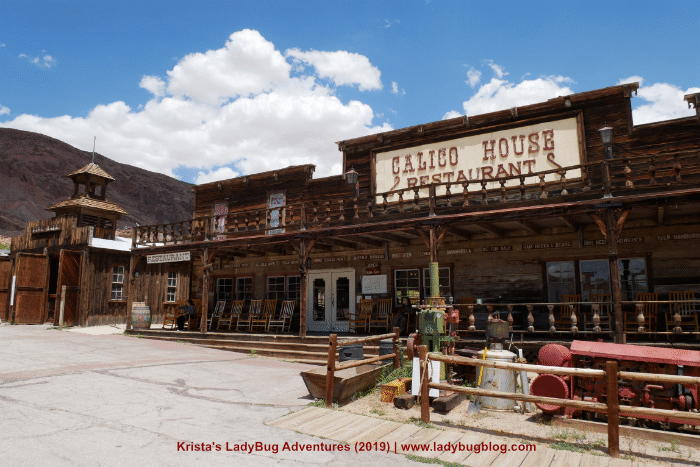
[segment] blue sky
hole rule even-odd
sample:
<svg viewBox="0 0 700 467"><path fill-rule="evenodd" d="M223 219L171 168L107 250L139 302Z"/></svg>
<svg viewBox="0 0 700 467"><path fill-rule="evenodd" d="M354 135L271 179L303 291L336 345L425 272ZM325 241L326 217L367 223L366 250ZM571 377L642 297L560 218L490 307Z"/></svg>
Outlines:
<svg viewBox="0 0 700 467"><path fill-rule="evenodd" d="M306 163L317 164L317 177L340 172L341 156L334 141L437 120L466 113L470 115L541 101L555 96L605 87L631 80L642 81L639 96L633 99L635 123L692 115L681 96L700 91L697 30L700 2L482 1L276 1L120 2L0 1L0 125L43 133L89 151L96 135L98 152L112 159L175 176L189 182L202 182Z"/></svg>

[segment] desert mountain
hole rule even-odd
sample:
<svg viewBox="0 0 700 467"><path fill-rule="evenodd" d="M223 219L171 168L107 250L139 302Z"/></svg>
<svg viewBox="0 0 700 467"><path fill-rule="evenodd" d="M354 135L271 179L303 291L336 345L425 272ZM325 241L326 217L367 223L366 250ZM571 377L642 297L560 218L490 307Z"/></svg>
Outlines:
<svg viewBox="0 0 700 467"><path fill-rule="evenodd" d="M70 197L73 189L73 183L66 175L92 161L92 153L80 150L56 139L40 134L12 129L0 128L0 235L15 235L24 230L25 222L52 217L54 213L44 210L48 206ZM172 222L191 218L193 210L193 195L191 185L167 176L117 162L96 153L94 162L116 179L107 188L107 199L124 208L129 214L119 221L118 228L130 227L136 223L143 225ZM138 159L138 154L134 154L134 159Z"/></svg>

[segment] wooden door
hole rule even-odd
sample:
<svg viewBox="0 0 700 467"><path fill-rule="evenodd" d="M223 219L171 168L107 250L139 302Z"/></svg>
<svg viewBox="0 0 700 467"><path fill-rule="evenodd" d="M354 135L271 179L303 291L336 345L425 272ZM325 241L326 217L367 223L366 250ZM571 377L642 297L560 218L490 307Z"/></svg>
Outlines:
<svg viewBox="0 0 700 467"><path fill-rule="evenodd" d="M11 262L9 256L4 258L0 258L0 319L5 320L9 320L9 300L11 280Z"/></svg>
<svg viewBox="0 0 700 467"><path fill-rule="evenodd" d="M15 315L15 322L22 324L43 324L46 315L47 301L47 286L49 270L49 256L38 254L24 254L20 253L17 257L16 264L16 287L14 307Z"/></svg>
<svg viewBox="0 0 700 467"><path fill-rule="evenodd" d="M64 307L64 325L73 325L78 324L80 296L81 288L80 280L81 274L82 254L74 251L61 250L59 262L59 270L56 294L56 303L54 325L58 325L60 317L60 305L62 298L62 287L66 285L66 293Z"/></svg>

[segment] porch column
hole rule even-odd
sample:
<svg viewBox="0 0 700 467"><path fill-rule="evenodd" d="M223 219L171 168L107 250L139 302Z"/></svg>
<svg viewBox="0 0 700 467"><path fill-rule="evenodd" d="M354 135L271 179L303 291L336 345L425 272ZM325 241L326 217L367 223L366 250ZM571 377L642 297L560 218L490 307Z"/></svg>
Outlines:
<svg viewBox="0 0 700 467"><path fill-rule="evenodd" d="M203 280L203 286L201 302L202 310L200 329L200 333L207 333L208 304L210 272L209 271L210 267L209 261L210 257L208 248L203 248L205 249L201 252Z"/></svg>
<svg viewBox="0 0 700 467"><path fill-rule="evenodd" d="M609 267L611 278L611 289L613 304L613 310L615 322L615 343L623 343L623 329L621 301L621 290L619 269L618 262L618 232L614 212L612 208L606 208L606 219L605 223L609 250Z"/></svg>
<svg viewBox="0 0 700 467"><path fill-rule="evenodd" d="M130 261L128 273L128 288L127 303L126 326L126 330L132 330L132 312L133 304L135 297L135 286L134 269L136 264L134 252L130 256ZM83 293L81 289L81 294Z"/></svg>
<svg viewBox="0 0 700 467"><path fill-rule="evenodd" d="M306 314L307 306L307 272L308 274L307 262L308 256L316 241L315 239L311 240L308 236L302 234L294 240L290 242L296 251L300 262L299 270L300 272L300 320L299 337L306 337L307 331L307 318Z"/></svg>

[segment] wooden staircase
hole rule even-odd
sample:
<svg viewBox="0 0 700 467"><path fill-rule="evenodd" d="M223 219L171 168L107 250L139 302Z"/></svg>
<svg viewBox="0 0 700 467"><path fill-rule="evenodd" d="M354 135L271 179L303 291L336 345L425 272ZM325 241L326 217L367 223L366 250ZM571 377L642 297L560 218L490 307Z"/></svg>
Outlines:
<svg viewBox="0 0 700 467"><path fill-rule="evenodd" d="M181 332L166 330L151 329L153 330L137 330L125 331L130 335L138 335L144 338L184 343L251 355L267 356L295 362L318 365L326 365L329 340L327 336L308 336L304 338L287 334L224 333L210 332L203 334L196 332ZM365 345L363 350L365 357L378 355L379 345ZM339 346L342 346L342 338L352 338L356 335L339 336ZM406 342L404 338L401 343L405 347Z"/></svg>

